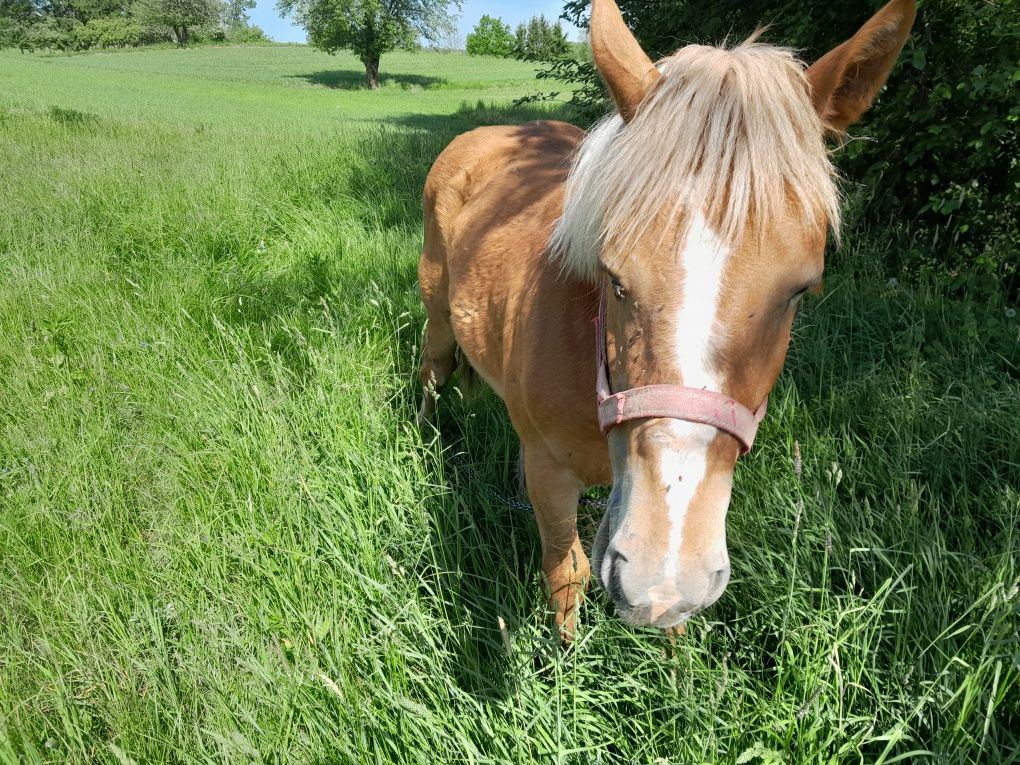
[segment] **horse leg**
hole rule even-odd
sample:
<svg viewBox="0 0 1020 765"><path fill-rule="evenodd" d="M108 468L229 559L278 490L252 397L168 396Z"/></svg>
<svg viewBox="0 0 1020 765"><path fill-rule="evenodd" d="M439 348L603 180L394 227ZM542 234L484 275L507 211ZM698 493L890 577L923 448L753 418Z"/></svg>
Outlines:
<svg viewBox="0 0 1020 765"><path fill-rule="evenodd" d="M424 395L417 417L417 425L421 427L433 421L439 390L446 384L456 367L456 343L448 318L444 317L433 318L431 314L426 332L423 359L420 370L420 375Z"/></svg>
<svg viewBox="0 0 1020 765"><path fill-rule="evenodd" d="M427 323L420 374L424 395L417 417L417 423L419 427L432 422L435 412L438 390L446 384L456 367L456 341L450 321L448 298L449 279L444 258L440 249L426 246L419 264L419 285L427 316Z"/></svg>
<svg viewBox="0 0 1020 765"><path fill-rule="evenodd" d="M549 605L564 641L571 641L575 629L577 608L582 599L590 577L590 566L577 533L576 514L581 485L573 474L553 459L541 444L529 445L524 452L528 491L533 505L542 543L542 566L549 592Z"/></svg>

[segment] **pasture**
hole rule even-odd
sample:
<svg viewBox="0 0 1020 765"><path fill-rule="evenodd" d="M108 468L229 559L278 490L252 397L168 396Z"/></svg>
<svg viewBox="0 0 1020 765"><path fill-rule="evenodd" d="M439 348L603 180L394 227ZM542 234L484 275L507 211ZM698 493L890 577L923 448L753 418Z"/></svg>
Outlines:
<svg viewBox="0 0 1020 765"><path fill-rule="evenodd" d="M678 639L621 624L604 595L594 590L583 608L576 642L564 651L547 625L534 520L491 496L514 493L517 446L500 404L490 392L468 402L450 390L440 402L442 439L424 439L412 426L423 315L416 289L422 182L433 159L454 134L478 124L531 118L507 105L513 98L547 88L527 64L431 53L386 55L380 92L361 90L361 65L351 56L329 57L298 46L130 51L76 56L0 55L0 762L611 763L1006 763L1020 761L1020 445L1020 324L998 294L952 293L929 278L882 274L875 265L882 233L850 229L830 260L825 294L802 307L789 359L752 455L739 463L728 528L733 577L726 594ZM588 542L599 516L588 513Z"/></svg>

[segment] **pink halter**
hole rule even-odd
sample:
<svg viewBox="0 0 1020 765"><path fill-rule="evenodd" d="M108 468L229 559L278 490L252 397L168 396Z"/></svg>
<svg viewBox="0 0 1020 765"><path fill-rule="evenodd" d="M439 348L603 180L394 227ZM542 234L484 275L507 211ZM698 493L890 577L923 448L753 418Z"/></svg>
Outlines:
<svg viewBox="0 0 1020 765"><path fill-rule="evenodd" d="M615 426L630 420L650 418L670 418L712 426L733 436L741 445L741 454L746 454L751 450L759 425L767 412L767 400L754 412L736 400L717 392L675 385L660 384L644 386L613 394L609 382L605 329L606 298L603 291L600 297L599 311L595 321L597 353L597 377L596 388L598 407L598 419L601 431L606 434Z"/></svg>

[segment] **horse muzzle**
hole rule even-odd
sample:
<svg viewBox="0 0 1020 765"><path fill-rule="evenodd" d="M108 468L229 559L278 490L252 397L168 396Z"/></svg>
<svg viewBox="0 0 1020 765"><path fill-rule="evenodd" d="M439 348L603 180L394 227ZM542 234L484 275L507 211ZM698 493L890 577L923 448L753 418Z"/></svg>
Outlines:
<svg viewBox="0 0 1020 765"><path fill-rule="evenodd" d="M616 539L610 539L608 510L596 538L593 551L593 566L600 584L613 601L620 619L634 626L646 626L664 629L685 623L689 618L716 602L725 590L730 578L728 557L714 566L696 564L679 567L675 570L664 572L661 565L650 565L642 560L637 551L615 544Z"/></svg>

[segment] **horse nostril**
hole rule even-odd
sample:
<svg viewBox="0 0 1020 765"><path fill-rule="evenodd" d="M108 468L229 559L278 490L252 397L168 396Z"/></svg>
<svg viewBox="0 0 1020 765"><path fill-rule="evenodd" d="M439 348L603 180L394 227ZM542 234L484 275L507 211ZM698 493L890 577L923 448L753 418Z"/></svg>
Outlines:
<svg viewBox="0 0 1020 765"><path fill-rule="evenodd" d="M730 571L729 565L711 572L710 579L709 592L716 592L724 588L728 582Z"/></svg>
<svg viewBox="0 0 1020 765"><path fill-rule="evenodd" d="M604 568L603 584L607 592L616 603L629 603L623 584L624 567L627 563L626 556L614 550L608 550L606 556L606 564Z"/></svg>
<svg viewBox="0 0 1020 765"><path fill-rule="evenodd" d="M607 590L613 599L617 601L623 596L621 582L622 570L622 562L619 556L613 555L610 559L610 565Z"/></svg>

